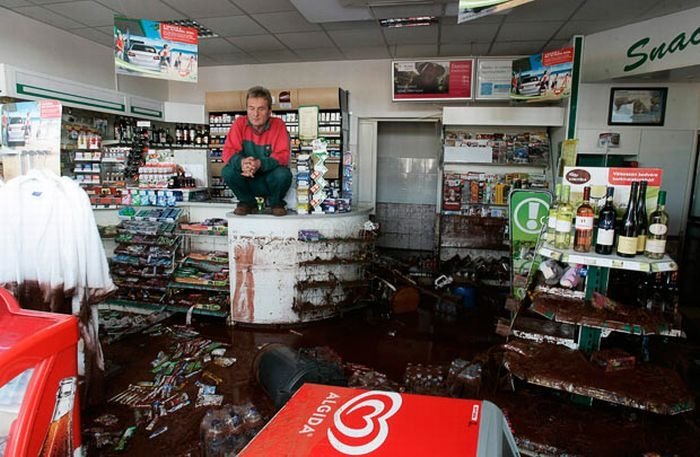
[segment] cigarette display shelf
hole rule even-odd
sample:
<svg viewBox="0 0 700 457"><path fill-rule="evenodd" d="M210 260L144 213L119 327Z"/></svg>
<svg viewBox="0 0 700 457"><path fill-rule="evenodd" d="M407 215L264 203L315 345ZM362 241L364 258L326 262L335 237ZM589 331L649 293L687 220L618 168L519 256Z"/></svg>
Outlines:
<svg viewBox="0 0 700 457"><path fill-rule="evenodd" d="M103 301L104 305L115 306L125 308L129 308L131 307L143 310L156 312L165 311L163 310L181 313L188 313L191 309L193 314L201 315L224 318L228 316L228 312L199 307L195 306L191 307L176 305L170 305L159 302L154 302L123 299L116 298Z"/></svg>

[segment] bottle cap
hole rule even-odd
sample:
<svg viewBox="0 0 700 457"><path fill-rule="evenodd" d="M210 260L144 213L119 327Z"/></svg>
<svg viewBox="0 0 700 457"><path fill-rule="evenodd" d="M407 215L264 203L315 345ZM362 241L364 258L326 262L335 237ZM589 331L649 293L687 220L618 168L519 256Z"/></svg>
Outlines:
<svg viewBox="0 0 700 457"><path fill-rule="evenodd" d="M658 205L665 205L666 201L666 191L662 190L660 190L658 196Z"/></svg>

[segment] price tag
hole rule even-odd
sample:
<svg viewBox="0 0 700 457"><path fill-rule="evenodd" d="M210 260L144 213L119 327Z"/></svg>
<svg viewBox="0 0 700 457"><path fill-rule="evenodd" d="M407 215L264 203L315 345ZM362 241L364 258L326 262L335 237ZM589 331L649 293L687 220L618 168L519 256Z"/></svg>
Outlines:
<svg viewBox="0 0 700 457"><path fill-rule="evenodd" d="M620 260L612 260L611 262L611 266L614 268L620 268L620 269L624 267L624 262Z"/></svg>

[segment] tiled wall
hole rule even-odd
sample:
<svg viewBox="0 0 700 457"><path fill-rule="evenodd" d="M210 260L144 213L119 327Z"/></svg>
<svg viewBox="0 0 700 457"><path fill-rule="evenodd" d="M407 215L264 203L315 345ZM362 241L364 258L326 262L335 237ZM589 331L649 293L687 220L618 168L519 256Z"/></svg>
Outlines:
<svg viewBox="0 0 700 457"><path fill-rule="evenodd" d="M376 203L376 221L381 224L381 234L377 241L377 246L386 248L430 251L434 250L435 240L434 229L436 218L436 206L427 204Z"/></svg>

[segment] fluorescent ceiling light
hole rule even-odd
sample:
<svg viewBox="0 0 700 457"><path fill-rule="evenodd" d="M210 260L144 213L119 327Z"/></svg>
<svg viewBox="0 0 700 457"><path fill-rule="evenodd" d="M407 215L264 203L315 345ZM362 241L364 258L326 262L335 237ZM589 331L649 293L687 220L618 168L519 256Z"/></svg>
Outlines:
<svg viewBox="0 0 700 457"><path fill-rule="evenodd" d="M418 26L429 26L438 22L437 17L433 16L421 16L417 17L395 18L380 19L379 22L380 26L388 28L415 27Z"/></svg>

